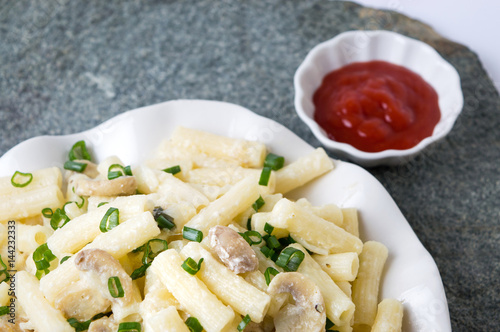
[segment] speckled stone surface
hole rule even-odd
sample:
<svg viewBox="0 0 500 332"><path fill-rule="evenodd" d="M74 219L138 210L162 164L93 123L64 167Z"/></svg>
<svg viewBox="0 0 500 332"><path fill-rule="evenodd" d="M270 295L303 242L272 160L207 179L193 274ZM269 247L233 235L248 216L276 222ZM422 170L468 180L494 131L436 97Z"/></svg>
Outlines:
<svg viewBox="0 0 500 332"><path fill-rule="evenodd" d="M393 30L428 42L456 67L461 76L465 100L465 107L453 130L445 140L428 148L425 153L404 166L369 169L388 189L420 239L436 260L444 282L454 331L498 331L497 317L500 311L500 290L498 279L500 272L500 99L475 54L462 46L443 39L426 26L396 13L366 9L355 4L330 1L128 1L112 2L55 0L35 2L10 0L0 5L0 155L18 143L33 136L75 133L95 126L119 113L142 106L179 98L220 100L239 104L282 123L314 146L320 145L295 113L293 105L293 74L308 51L315 45L343 31L355 29L382 29Z"/></svg>

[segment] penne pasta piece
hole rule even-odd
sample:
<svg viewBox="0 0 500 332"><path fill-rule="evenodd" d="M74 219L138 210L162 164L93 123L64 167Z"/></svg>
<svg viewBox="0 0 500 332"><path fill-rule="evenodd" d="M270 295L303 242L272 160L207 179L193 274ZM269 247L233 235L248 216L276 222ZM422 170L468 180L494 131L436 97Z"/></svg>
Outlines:
<svg viewBox="0 0 500 332"><path fill-rule="evenodd" d="M144 322L144 332L188 332L190 331L184 322L181 318L176 308L172 306L170 306L154 314L146 320Z"/></svg>
<svg viewBox="0 0 500 332"><path fill-rule="evenodd" d="M176 145L185 149L193 151L197 151L210 156L223 159L228 159L236 161L243 167L256 168L262 167L266 153L266 148L263 143L231 138L197 130L181 127L177 127L171 136L171 142Z"/></svg>
<svg viewBox="0 0 500 332"><path fill-rule="evenodd" d="M335 281L353 281L356 277L358 273L359 263L359 259L357 253L338 253L340 254L318 255L311 255L314 259L331 278Z"/></svg>
<svg viewBox="0 0 500 332"><path fill-rule="evenodd" d="M194 206L198 210L208 205L210 202L207 197L197 190L188 184L177 178L171 174L163 172L159 174L160 184L157 192L161 198L164 202L173 203L188 203Z"/></svg>
<svg viewBox="0 0 500 332"><path fill-rule="evenodd" d="M276 185L275 192L285 194L290 191L303 185L317 177L333 169L334 166L331 160L322 148L318 148L308 155L299 159L277 171L276 172Z"/></svg>
<svg viewBox="0 0 500 332"><path fill-rule="evenodd" d="M54 233L53 229L48 226L35 225L33 226L25 225L21 223L16 223L18 237L18 250L27 253L31 253L37 249L41 245L47 242L47 239Z"/></svg>
<svg viewBox="0 0 500 332"><path fill-rule="evenodd" d="M270 303L270 296L250 284L243 278L227 268L224 264L220 263L212 254L203 248L200 243L190 242L180 251L184 258L190 257L198 262L203 257L203 263L201 268L197 275L207 286L212 293L213 293L224 303L231 306L234 310L244 316L247 313L254 322L259 323L263 320Z"/></svg>
<svg viewBox="0 0 500 332"><path fill-rule="evenodd" d="M363 326L371 327L375 319L377 307L380 281L384 265L388 255L388 250L383 244L373 241L368 241L363 245L363 250L359 257L360 264L357 279L353 282L352 291L352 299L356 306L356 311L354 315L354 327L364 328Z"/></svg>
<svg viewBox="0 0 500 332"><path fill-rule="evenodd" d="M38 188L28 191L23 191L17 194L2 196L0 198L0 222L4 223L8 220L20 219L33 217L41 214L42 209L47 208L55 209L61 207L64 203L64 198L59 185L53 184L47 186Z"/></svg>
<svg viewBox="0 0 500 332"><path fill-rule="evenodd" d="M343 208L342 211L344 222L342 227L348 232L352 234L357 237L359 237L358 214L357 209L353 208Z"/></svg>
<svg viewBox="0 0 500 332"><path fill-rule="evenodd" d="M168 249L157 256L153 262L150 268L153 269L163 283L174 296L187 313L198 319L201 324L207 332L216 332L220 331L230 324L231 324L235 316L234 312L230 307L226 307L216 296L209 291L206 285L195 276L191 275L182 268L183 260L177 251L172 249Z"/></svg>
<svg viewBox="0 0 500 332"><path fill-rule="evenodd" d="M12 176L0 177L0 196L13 196L32 191L38 189L48 187L54 185L60 188L62 184L62 174L60 169L56 167L52 167L35 171L31 173L33 177L31 182L27 186L23 187L16 187L12 185L11 180Z"/></svg>
<svg viewBox="0 0 500 332"><path fill-rule="evenodd" d="M215 201L210 203L207 207L202 210L185 225L187 227L198 229L206 236L210 228L217 225L227 226L235 217L253 204L259 196L259 184L250 178L246 178L236 184L225 194Z"/></svg>
<svg viewBox="0 0 500 332"><path fill-rule="evenodd" d="M401 332L402 328L403 312L403 306L401 302L395 299L385 299L379 303L375 320L371 330L373 332Z"/></svg>
<svg viewBox="0 0 500 332"><path fill-rule="evenodd" d="M61 258L63 253L74 253L84 247L87 243L92 242L95 238L101 234L100 225L102 219L110 207L118 208L120 222L122 223L126 220L143 213L151 208L148 198L143 195L133 195L135 196L119 197L111 202L76 218L67 223L64 227L57 229L51 237L47 241L48 246L56 256Z"/></svg>
<svg viewBox="0 0 500 332"><path fill-rule="evenodd" d="M329 253L354 252L360 253L362 249L362 244L361 240L332 223L321 218L304 208L286 199L282 199L274 206L269 224L275 227L287 229L295 240L308 249L316 253L325 255Z"/></svg>
<svg viewBox="0 0 500 332"><path fill-rule="evenodd" d="M35 276L31 275L25 271L20 271L16 273L17 282L16 293L17 300L36 330L39 332L74 332L74 330L59 311L53 308L45 298L39 288L39 282Z"/></svg>

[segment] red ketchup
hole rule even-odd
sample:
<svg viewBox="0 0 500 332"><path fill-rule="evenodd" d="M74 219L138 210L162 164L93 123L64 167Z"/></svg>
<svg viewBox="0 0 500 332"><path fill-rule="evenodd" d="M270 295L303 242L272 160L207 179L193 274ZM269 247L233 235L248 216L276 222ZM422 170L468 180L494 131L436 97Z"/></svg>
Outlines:
<svg viewBox="0 0 500 332"><path fill-rule="evenodd" d="M441 116L438 104L438 96L434 89L417 74L403 67L382 61L353 63L331 72L325 76L321 85L314 94L313 99L315 107L314 119L327 133L329 138L336 141L348 143L360 150L368 152L377 152L389 149L401 150L410 148L418 144L423 139L432 135L433 131Z"/></svg>

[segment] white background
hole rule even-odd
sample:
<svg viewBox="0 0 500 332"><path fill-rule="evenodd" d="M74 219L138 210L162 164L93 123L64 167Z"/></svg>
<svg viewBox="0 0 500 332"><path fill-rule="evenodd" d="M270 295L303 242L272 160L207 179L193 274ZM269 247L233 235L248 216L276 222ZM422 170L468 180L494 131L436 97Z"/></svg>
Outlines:
<svg viewBox="0 0 500 332"><path fill-rule="evenodd" d="M477 54L498 90L500 90L500 0L356 0L354 2L370 7L393 10L404 14L412 18L417 19L433 27L435 31L446 38L467 46Z"/></svg>

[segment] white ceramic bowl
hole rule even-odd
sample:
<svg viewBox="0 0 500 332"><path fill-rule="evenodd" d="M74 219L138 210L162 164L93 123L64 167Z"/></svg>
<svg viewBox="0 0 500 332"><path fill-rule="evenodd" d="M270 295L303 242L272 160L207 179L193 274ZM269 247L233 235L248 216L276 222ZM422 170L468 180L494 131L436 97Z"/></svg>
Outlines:
<svg viewBox="0 0 500 332"><path fill-rule="evenodd" d="M460 78L455 68L446 61L430 46L422 42L393 32L392 31L350 31L342 33L333 38L314 47L308 54L297 70L294 77L295 97L295 107L298 114L324 146L338 155L351 160L361 165L368 167L385 164L394 165L406 162L430 144L442 138L449 133L462 109L463 105L463 98L460 82ZM328 73L345 65L355 62L363 62L373 60L381 60L406 67L418 74L435 89L438 95L441 118L434 130L432 136L426 138L412 148L404 150L386 150L379 152L364 152L346 143L337 142L329 139L325 132L314 120L314 105L312 99L314 93L321 84L324 76Z"/></svg>

